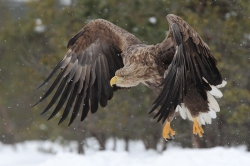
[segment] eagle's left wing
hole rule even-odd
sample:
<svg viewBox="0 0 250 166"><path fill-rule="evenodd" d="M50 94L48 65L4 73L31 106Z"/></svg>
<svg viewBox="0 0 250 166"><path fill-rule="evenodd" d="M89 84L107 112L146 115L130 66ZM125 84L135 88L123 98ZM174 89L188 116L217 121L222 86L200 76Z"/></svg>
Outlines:
<svg viewBox="0 0 250 166"><path fill-rule="evenodd" d="M200 96L206 101L208 97L206 91L212 90L211 89L210 85L216 86L222 83L222 77L219 71L216 66L216 60L213 56L208 46L203 41L196 31L187 23L179 17L172 14L168 14L167 18L170 28L169 33L167 37L160 45L161 48L166 50L172 47L175 47L176 51L172 61L168 68L165 72L164 80L161 85L163 88L161 92L156 100L152 109L150 112L153 112L157 107L161 107L155 116L155 118L159 116L158 121L163 120L163 123L168 117L170 112L176 109L176 107L182 103L184 98L189 90L187 86L192 85ZM162 62L165 57L161 57Z"/></svg>

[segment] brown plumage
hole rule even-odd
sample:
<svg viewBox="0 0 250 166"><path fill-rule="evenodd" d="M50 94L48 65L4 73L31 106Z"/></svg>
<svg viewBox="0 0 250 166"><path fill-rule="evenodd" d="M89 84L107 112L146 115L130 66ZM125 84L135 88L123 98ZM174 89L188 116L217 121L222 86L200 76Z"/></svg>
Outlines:
<svg viewBox="0 0 250 166"><path fill-rule="evenodd" d="M108 100L112 98L114 91L120 88L132 87L142 83L149 87L158 94L158 96L150 113L159 108L158 112L154 115L160 120L170 122L173 118L174 114L179 111L180 115L184 118L189 117L190 120L198 120L199 125L211 122L210 111L218 111L218 105L213 96L208 93L213 87L220 97L220 92L215 86L224 84L221 75L216 66L216 61L206 44L192 27L179 17L171 14L166 17L169 23L169 34L162 43L154 45L145 45L133 35L119 27L105 20L100 19L90 22L69 41L67 46L69 49L64 58L58 64L52 72L40 87L50 80L53 75L60 69L60 73L46 93L38 102L43 101L55 88L60 83L50 103L45 109L43 113L47 112L57 100L60 98L55 109L49 118L50 120L58 113L65 103L67 103L59 123L65 120L72 108L72 113L69 124L70 125L74 120L78 114L80 109L82 109L81 120L85 119L89 111L94 114L98 109L99 104L104 108L107 104ZM164 138L169 139L168 135L173 136L169 131L167 134L163 134ZM196 133L200 134L200 129Z"/></svg>

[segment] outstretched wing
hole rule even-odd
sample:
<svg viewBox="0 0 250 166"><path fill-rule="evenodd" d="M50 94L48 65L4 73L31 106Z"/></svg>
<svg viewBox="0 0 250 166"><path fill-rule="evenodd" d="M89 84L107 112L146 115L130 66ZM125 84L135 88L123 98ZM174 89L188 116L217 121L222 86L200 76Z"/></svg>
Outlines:
<svg viewBox="0 0 250 166"><path fill-rule="evenodd" d="M128 46L141 43L138 39L131 34L106 20L99 19L93 21L88 24L69 41L67 46L69 49L65 56L57 65L45 81L39 88L49 81L58 70L61 69L59 74L48 90L40 100L35 105L39 103L49 96L57 86L57 89L51 101L42 113L42 114L48 111L56 102L60 98L55 109L49 118L50 119L54 117L61 109L65 103L67 103L64 110L61 118L59 124L64 121L70 112L71 108L73 108L73 110L69 125L72 123L78 114L81 107L82 107L81 121L85 119L90 109L93 114L98 110L98 103L103 107L107 106L107 101L111 99L113 95L113 91L117 89L116 87L112 88L109 83L110 79L114 76L116 71L124 66L122 59L121 54Z"/></svg>
<svg viewBox="0 0 250 166"><path fill-rule="evenodd" d="M160 108L155 117L159 116L158 121L162 120L165 121L168 116L170 112L176 109L177 105L183 103L183 99L187 92L187 84L193 84L197 90L201 95L206 102L207 100L207 96L206 91L211 90L210 85L218 85L222 83L222 77L216 66L216 61L209 49L207 45L201 38L195 30L193 30L191 26L179 17L171 14L167 16L167 18L170 28L169 33L167 37L160 45L161 48L167 50L172 47L175 47L176 52L175 53L172 61L168 68L165 72L165 76L164 80L161 85L163 88L161 92L156 100L152 109L150 112L153 112L156 108L160 106ZM162 61L168 58L164 57L160 57ZM164 56L168 56L167 54Z"/></svg>

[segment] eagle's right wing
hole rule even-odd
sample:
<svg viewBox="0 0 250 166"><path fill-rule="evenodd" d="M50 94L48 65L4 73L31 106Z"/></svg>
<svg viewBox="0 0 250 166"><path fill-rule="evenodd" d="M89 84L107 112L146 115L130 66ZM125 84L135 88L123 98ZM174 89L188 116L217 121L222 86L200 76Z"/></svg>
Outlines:
<svg viewBox="0 0 250 166"><path fill-rule="evenodd" d="M116 87L111 87L109 83L110 79L114 76L116 71L124 66L121 54L124 51L130 46L134 44L139 44L142 42L131 34L119 27L105 20L99 19L93 21L88 24L69 41L67 46L69 49L65 56L57 65L45 81L39 88L49 81L58 70L61 69L61 71L51 86L40 100L35 105L39 103L49 96L54 89L59 85L51 101L42 113L47 112L55 103L60 98L55 109L49 118L50 119L54 117L58 113L65 103L67 103L60 120L59 124L66 119L73 106L73 110L69 125L72 123L78 114L82 105L82 111L81 120L85 119L90 109L93 114L98 110L98 102L103 107L107 106L107 101L111 99L113 95L113 91L116 90Z"/></svg>

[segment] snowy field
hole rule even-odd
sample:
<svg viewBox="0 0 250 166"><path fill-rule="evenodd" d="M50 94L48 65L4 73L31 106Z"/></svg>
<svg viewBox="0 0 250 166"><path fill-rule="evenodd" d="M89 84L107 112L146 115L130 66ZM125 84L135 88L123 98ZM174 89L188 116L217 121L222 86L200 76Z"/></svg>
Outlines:
<svg viewBox="0 0 250 166"><path fill-rule="evenodd" d="M250 153L246 151L246 147L226 148L219 147L208 149L185 149L174 146L169 146L167 151L161 153L151 150L145 151L142 143L136 141L130 142L130 153L123 150L124 145L123 141L117 141L117 151L112 151L112 142L110 139L107 143L107 151L98 151L97 142L93 139L89 139L87 143L88 148L85 148L85 155L78 155L76 152L76 143L71 143L67 146L63 147L57 143L53 143L46 141L32 141L16 144L15 147L0 143L0 166L71 166L69 165L76 166L160 166L169 165L182 166L182 165L189 166L237 166L250 166Z"/></svg>

